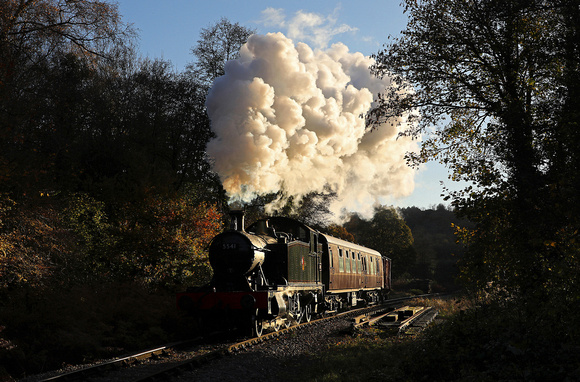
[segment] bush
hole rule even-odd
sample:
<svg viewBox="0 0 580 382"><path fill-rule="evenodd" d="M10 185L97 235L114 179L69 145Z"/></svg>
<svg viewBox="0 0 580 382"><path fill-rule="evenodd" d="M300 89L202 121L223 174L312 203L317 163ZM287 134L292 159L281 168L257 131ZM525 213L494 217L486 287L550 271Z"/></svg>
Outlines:
<svg viewBox="0 0 580 382"><path fill-rule="evenodd" d="M74 364L111 356L173 340L178 337L179 317L175 307L175 297L173 293L163 292L150 292L140 284L126 284L79 286L65 290L47 289L22 290L12 294L0 311L0 321L6 325L3 334L5 339L0 341L12 345L0 349L0 358L10 374L16 377L45 371L60 367L64 364Z"/></svg>
<svg viewBox="0 0 580 382"><path fill-rule="evenodd" d="M136 205L117 208L105 204L86 194L52 197L44 196L34 204L19 204L0 193L0 323L5 327L0 338L0 359L5 367L0 373L20 376L60 367L64 363L77 363L100 357L107 357L120 352L158 344L176 336L176 327L184 321L176 312L174 292L188 285L204 284L212 276L207 256L207 244L222 228L221 214L215 206L194 200L191 195L182 194L171 197L152 197ZM185 324L183 330L194 330Z"/></svg>

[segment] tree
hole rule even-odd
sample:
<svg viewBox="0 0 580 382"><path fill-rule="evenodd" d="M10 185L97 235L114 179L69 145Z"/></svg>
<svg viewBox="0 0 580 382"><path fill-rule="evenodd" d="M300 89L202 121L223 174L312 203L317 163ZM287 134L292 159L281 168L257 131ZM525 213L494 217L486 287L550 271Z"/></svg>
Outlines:
<svg viewBox="0 0 580 382"><path fill-rule="evenodd" d="M311 192L300 197L292 195L288 196L284 189L275 194L271 194L265 197L270 200L266 208L271 215L287 216L298 220L312 227L323 227L327 225L332 218L333 213L329 209L331 202L337 198L336 193L328 188L322 192Z"/></svg>
<svg viewBox="0 0 580 382"><path fill-rule="evenodd" d="M117 116L119 131L115 136L123 142L123 151L116 154L116 158L125 158L119 176L128 177L131 185L141 185L142 189L136 190L139 195L146 189L155 189L157 193L174 192L194 184L207 190L206 197L214 202L219 202L223 195L219 181L216 175L212 173L205 152L205 147L212 134L205 108L205 89L189 76L172 72L170 63L162 60L144 60L138 69L128 77L120 94L121 101L117 107L123 114Z"/></svg>
<svg viewBox="0 0 580 382"><path fill-rule="evenodd" d="M224 74L225 63L230 60L237 58L241 47L256 30L241 26L238 22L233 24L226 18L222 18L219 22L202 29L198 40L196 46L191 49L192 54L196 57L196 61L186 66L201 82L209 87L214 80Z"/></svg>
<svg viewBox="0 0 580 382"><path fill-rule="evenodd" d="M119 228L119 238L117 247L119 268L123 269L123 276L133 278L151 286L182 289L184 285L189 286L206 284L211 278L211 269L209 263L207 250L211 241L223 228L223 218L216 206L204 202L198 203L193 194L179 194L172 197L156 196L141 201L142 208L133 211Z"/></svg>
<svg viewBox="0 0 580 382"><path fill-rule="evenodd" d="M0 39L3 53L10 52L41 52L45 55L71 50L83 55L106 56L104 48L125 38L133 35L133 31L121 21L117 5L102 0L80 0L74 1L52 0L6 0L0 6L0 19L2 23ZM27 55L30 60L36 56Z"/></svg>
<svg viewBox="0 0 580 382"><path fill-rule="evenodd" d="M382 206L375 208L375 213L371 221L364 239L365 245L376 249L384 255L391 258L393 262L393 270L398 274L411 270L416 261L416 254L413 247L414 240L410 229L394 208L389 208Z"/></svg>
<svg viewBox="0 0 580 382"><path fill-rule="evenodd" d="M417 266L412 273L415 277L432 279L447 288L456 288L455 281L458 276L457 261L462 258L465 249L457 242L454 227L470 227L470 223L463 219L459 219L451 208L439 204L436 208L424 209L424 210L414 207L401 208L400 212L412 233L414 241L413 245L417 254Z"/></svg>
<svg viewBox="0 0 580 382"><path fill-rule="evenodd" d="M342 226L336 224L332 224L327 227L327 232L328 230L329 234L333 236L350 242L354 242L354 236L350 233Z"/></svg>
<svg viewBox="0 0 580 382"><path fill-rule="evenodd" d="M0 1L0 190L0 272L7 281L0 286L48 284L47 277L59 278L58 282L79 282L91 278L106 281L131 276L134 270L122 259L123 245L139 234L143 235L135 243L148 240L176 256L173 260L159 255L167 264L180 257L183 267L193 250L190 245L201 229L181 226L176 229L183 238L179 247L170 241L171 234L160 229L152 240L147 234L159 226L158 222L145 221L153 208L149 203L166 202L201 224L204 213L211 219L216 205L224 201L224 193L216 175L211 172L205 154L205 146L211 134L204 104L206 89L188 75L173 73L170 63L160 60L138 62L124 38L131 37L131 31L121 23L116 6L99 0ZM137 245L128 252L139 258L145 250ZM208 204L193 213L193 206L202 206L204 201ZM194 250L203 256L203 244ZM150 220L161 219L164 214L160 213ZM146 226L150 231L137 229Z"/></svg>
<svg viewBox="0 0 580 382"><path fill-rule="evenodd" d="M18 208L18 205L4 194L0 194L0 295L4 299L6 293L22 286L39 286L44 284L46 278L53 274L53 257L59 257L66 249L66 240L58 226L57 217L54 211L49 208L44 208L37 211L30 211Z"/></svg>
<svg viewBox="0 0 580 382"><path fill-rule="evenodd" d="M429 160L440 160L452 170L452 179L461 179L474 183L462 192L450 193L454 206L477 224L474 230L460 231L470 246L464 264L469 279L479 286L493 280L495 285L530 296L542 286L561 284L577 285L578 261L576 240L579 224L579 142L578 117L578 85L580 12L577 1L514 1L404 0L403 4L410 20L403 34L376 55L377 62L373 69L376 74L395 73L394 88L382 95L369 119L373 122L419 109L422 117L406 134L427 136L418 155L410 155L409 159L416 164ZM409 117L416 120L419 114L415 113ZM569 275L575 281L564 281Z"/></svg>
<svg viewBox="0 0 580 382"><path fill-rule="evenodd" d="M77 129L86 127L85 121L91 117L91 112L82 108L85 94L90 74L83 68L89 68L93 72L105 72L118 56L129 53L133 31L121 22L116 6L107 2L94 0L78 1L48 0L10 0L0 2L0 190L30 195L39 191L37 179L47 179L46 173L54 162L53 152L46 156L45 147L51 144L43 141L61 122L54 118L45 119L47 110L62 107L54 113L65 117L70 112L77 120L73 125L80 125ZM60 79L65 81L67 74L73 82L66 103L59 104L53 97L54 76L57 70L63 75ZM80 107L76 110L68 110L69 106Z"/></svg>
<svg viewBox="0 0 580 382"><path fill-rule="evenodd" d="M393 262L393 271L396 277L410 271L415 264L416 258L416 254L413 248L413 237L411 231L405 222L394 208L383 206L376 206L373 217L369 220L363 219L357 214L353 214L344 225L344 228L354 236L356 242L378 251L384 256L391 258Z"/></svg>

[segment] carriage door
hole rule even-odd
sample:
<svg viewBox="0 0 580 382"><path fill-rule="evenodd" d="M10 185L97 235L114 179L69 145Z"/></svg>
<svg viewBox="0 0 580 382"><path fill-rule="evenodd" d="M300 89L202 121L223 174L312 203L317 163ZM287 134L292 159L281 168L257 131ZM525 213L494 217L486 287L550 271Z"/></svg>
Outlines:
<svg viewBox="0 0 580 382"><path fill-rule="evenodd" d="M362 267L362 262L361 253L359 252L358 251L356 255L357 271L357 276L359 283L359 288L363 288L364 286L364 277Z"/></svg>
<svg viewBox="0 0 580 382"><path fill-rule="evenodd" d="M362 287L365 288L368 286L368 275L367 277L368 271L367 256L364 254L362 254L362 260L361 258L362 264Z"/></svg>
<svg viewBox="0 0 580 382"><path fill-rule="evenodd" d="M334 263L333 250L329 243L328 247L329 265L329 272L330 276L329 277L330 283L332 283L334 277L335 271Z"/></svg>
<svg viewBox="0 0 580 382"><path fill-rule="evenodd" d="M320 255L320 249L319 245L318 234L311 231L310 236L310 252L308 256L309 258L307 261L309 266L311 275L310 276L309 281L314 281L317 283L322 281L321 279L322 267Z"/></svg>
<svg viewBox="0 0 580 382"><path fill-rule="evenodd" d="M322 269L321 274L321 279L327 290L332 288L332 286L334 275L334 268L333 251L331 245L325 241L321 245L320 242L322 253L320 257L320 264Z"/></svg>

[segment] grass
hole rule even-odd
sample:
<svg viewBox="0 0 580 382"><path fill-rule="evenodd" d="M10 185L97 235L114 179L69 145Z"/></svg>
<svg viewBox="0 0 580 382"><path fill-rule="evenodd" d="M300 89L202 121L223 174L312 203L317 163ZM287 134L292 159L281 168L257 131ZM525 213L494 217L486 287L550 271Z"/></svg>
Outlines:
<svg viewBox="0 0 580 382"><path fill-rule="evenodd" d="M444 301L426 299L415 304L434 306L441 311L439 323L414 336L392 337L377 329L369 329L354 337L345 337L339 342L325 351L302 360L300 367L293 368L291 374L281 376L280 380L297 381L535 381L580 381L580 360L574 355L580 352L579 340L580 334L577 326L568 325L579 320L578 313L568 307L547 307L543 309L523 312L522 307L515 303L493 304L478 306L468 299L451 299ZM559 322L554 322L559 317L567 317Z"/></svg>

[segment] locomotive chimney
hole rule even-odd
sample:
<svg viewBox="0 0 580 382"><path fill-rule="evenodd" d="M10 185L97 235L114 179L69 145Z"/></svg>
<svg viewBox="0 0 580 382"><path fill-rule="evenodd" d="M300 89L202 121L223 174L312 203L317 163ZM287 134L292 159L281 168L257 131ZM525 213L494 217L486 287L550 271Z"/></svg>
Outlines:
<svg viewBox="0 0 580 382"><path fill-rule="evenodd" d="M231 210L230 213L231 220L230 225L230 229L238 231L245 232L244 225L244 211L242 210Z"/></svg>

